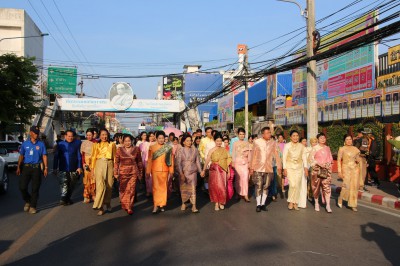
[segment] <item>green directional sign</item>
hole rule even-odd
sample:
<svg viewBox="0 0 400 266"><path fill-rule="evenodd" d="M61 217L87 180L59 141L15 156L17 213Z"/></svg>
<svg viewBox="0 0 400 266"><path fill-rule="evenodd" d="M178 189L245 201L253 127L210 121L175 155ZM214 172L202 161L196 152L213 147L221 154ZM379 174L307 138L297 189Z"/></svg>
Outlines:
<svg viewBox="0 0 400 266"><path fill-rule="evenodd" d="M71 94L76 95L77 77L77 68L68 68L52 67L48 67L48 94Z"/></svg>

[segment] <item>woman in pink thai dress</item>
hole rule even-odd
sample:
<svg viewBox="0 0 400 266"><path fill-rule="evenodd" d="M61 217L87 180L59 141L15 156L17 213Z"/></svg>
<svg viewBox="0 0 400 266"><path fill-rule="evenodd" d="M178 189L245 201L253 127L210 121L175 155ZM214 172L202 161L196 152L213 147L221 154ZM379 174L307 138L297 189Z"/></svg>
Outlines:
<svg viewBox="0 0 400 266"><path fill-rule="evenodd" d="M156 143L155 138L155 134L152 132L150 132L149 131L147 140L143 142L139 145L139 148L141 152L141 155L143 164L143 168L146 169L148 158L149 147L152 145L154 145ZM152 193L152 179L151 175L149 175L145 177L146 189L146 197L150 197Z"/></svg>
<svg viewBox="0 0 400 266"><path fill-rule="evenodd" d="M235 185L236 193L247 202L250 202L249 198L248 198L249 170L250 153L251 149L249 142L244 140L245 138L245 128L238 128L238 135L239 141L234 142L232 152L232 161L233 161L232 165L234 169L235 177Z"/></svg>
<svg viewBox="0 0 400 266"><path fill-rule="evenodd" d="M319 197L321 187L323 200L326 204L326 211L329 213L333 213L330 206L331 186L331 181L332 165L333 159L330 148L326 144L326 136L322 133L317 134L318 144L314 146L309 156L309 161L312 168L312 177L311 181L315 203L315 211L319 211ZM324 172L325 168L327 173L325 177L318 173Z"/></svg>

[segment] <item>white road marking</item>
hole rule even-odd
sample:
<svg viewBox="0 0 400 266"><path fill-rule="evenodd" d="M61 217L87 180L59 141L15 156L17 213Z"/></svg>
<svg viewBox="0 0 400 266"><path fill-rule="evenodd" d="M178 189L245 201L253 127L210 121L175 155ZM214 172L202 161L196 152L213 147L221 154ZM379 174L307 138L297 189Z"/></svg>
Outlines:
<svg viewBox="0 0 400 266"><path fill-rule="evenodd" d="M370 206L358 203L358 205L363 207L367 208L383 213L394 216L398 218L400 218L400 214L393 213L385 210L383 210L379 208L377 208Z"/></svg>

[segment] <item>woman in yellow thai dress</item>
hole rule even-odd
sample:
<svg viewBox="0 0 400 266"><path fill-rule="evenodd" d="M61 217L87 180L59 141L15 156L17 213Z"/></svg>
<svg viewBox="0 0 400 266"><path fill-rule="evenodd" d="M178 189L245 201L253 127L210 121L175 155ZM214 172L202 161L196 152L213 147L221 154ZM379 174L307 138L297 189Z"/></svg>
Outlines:
<svg viewBox="0 0 400 266"><path fill-rule="evenodd" d="M82 164L84 168L84 179L83 177L84 191L83 195L84 197L84 203L88 203L93 200L95 199L95 185L96 181L92 171L91 171L90 167L90 163L91 155L93 144L97 142L97 140L93 138L94 134L93 129L89 128L86 132L86 140L82 141L81 149L82 159Z"/></svg>
<svg viewBox="0 0 400 266"><path fill-rule="evenodd" d="M164 143L165 139L165 135L164 131L158 131L156 134L156 139L157 143L149 147L148 160L146 168L146 173L147 177L152 176L153 200L154 204L153 213L154 214L158 213L159 211L164 212L167 201L167 185L169 180L174 172L174 158L172 152L172 147Z"/></svg>
<svg viewBox="0 0 400 266"><path fill-rule="evenodd" d="M337 161L338 165L338 176L343 179L343 182L340 195L338 199L338 205L341 209L343 200L347 201L347 205L354 211L357 211L357 204L359 183L360 165L360 150L353 145L353 139L351 135L345 135L344 142L344 147L339 148Z"/></svg>
<svg viewBox="0 0 400 266"><path fill-rule="evenodd" d="M91 165L90 169L94 170L94 174L96 182L96 194L93 206L93 209L99 209L98 215L103 215L105 211L104 210L103 206L106 205L107 210L111 212L111 201L113 181L113 172L114 160L116 152L116 146L114 142L110 142L110 135L107 129L100 129L100 141L93 144L91 159Z"/></svg>
<svg viewBox="0 0 400 266"><path fill-rule="evenodd" d="M211 162L209 170L209 193L211 202L215 202L215 209L216 211L224 209L228 197L227 194L227 187L228 175L230 174L229 167L232 161L231 157L226 149L222 145L223 141L221 133L217 132L214 136L214 139L216 147L212 148L209 152L201 175L203 177L205 176L205 172L207 165Z"/></svg>

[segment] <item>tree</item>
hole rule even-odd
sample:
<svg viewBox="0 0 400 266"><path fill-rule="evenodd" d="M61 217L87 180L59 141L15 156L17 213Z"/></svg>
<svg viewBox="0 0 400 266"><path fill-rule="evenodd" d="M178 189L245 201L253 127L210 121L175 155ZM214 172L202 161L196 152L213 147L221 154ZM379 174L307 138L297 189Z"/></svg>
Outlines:
<svg viewBox="0 0 400 266"><path fill-rule="evenodd" d="M14 54L5 54L0 56L0 89L1 93L0 102L0 138L4 138L4 135L7 131L7 126L15 123L26 124L30 123L33 115L39 112L40 109L34 104L39 101L34 99L36 95L32 88L35 84L38 78L38 68L33 64L34 58L30 58L20 57Z"/></svg>
<svg viewBox="0 0 400 266"><path fill-rule="evenodd" d="M245 111L239 111L241 112L236 112L235 115L234 122L235 128L241 127L245 128ZM248 128L246 129L248 132L252 132L252 118L253 116L251 112L249 112L248 115L249 115L248 117L249 121Z"/></svg>

